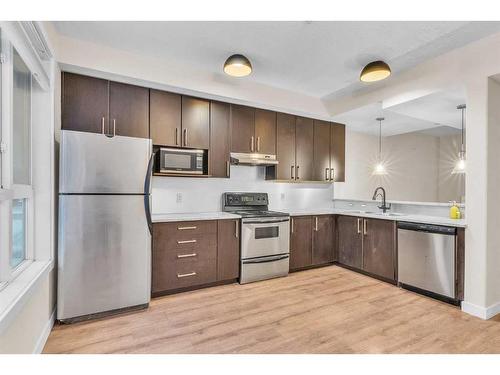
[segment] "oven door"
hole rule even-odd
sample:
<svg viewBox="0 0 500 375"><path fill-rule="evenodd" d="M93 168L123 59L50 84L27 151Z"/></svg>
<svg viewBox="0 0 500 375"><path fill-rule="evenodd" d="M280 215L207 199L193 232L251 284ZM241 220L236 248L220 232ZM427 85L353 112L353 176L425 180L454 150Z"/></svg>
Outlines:
<svg viewBox="0 0 500 375"><path fill-rule="evenodd" d="M160 172L163 173L196 174L203 174L204 156L204 150L175 149L168 149L162 148L160 151Z"/></svg>
<svg viewBox="0 0 500 375"><path fill-rule="evenodd" d="M245 259L284 254L289 254L289 238L290 224L289 217L277 217L275 218L250 218L242 220L241 241L241 258Z"/></svg>

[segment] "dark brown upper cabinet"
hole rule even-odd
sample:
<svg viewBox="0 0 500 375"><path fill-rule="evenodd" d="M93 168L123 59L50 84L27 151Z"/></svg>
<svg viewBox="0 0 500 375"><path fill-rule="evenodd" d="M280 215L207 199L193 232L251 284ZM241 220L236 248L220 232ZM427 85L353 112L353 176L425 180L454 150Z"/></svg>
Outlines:
<svg viewBox="0 0 500 375"><path fill-rule="evenodd" d="M210 106L210 102L206 100L183 96L182 99L182 146L190 148L209 149L210 124L209 120Z"/></svg>
<svg viewBox="0 0 500 375"><path fill-rule="evenodd" d="M180 147L181 127L181 104L182 102L181 95L158 90L150 89L150 135L154 145L169 146Z"/></svg>
<svg viewBox="0 0 500 375"><path fill-rule="evenodd" d="M334 217L330 215L313 216L312 259L312 265L318 265L332 263L334 259Z"/></svg>
<svg viewBox="0 0 500 375"><path fill-rule="evenodd" d="M110 82L105 80L64 72L62 76L62 129L111 134L134 137L149 138L149 89L117 82Z"/></svg>
<svg viewBox="0 0 500 375"><path fill-rule="evenodd" d="M314 166L312 179L315 181L330 181L331 177L330 172L330 162L331 154L330 156L331 130L331 125L329 122L318 120L314 120L314 137L313 156L314 160L313 164Z"/></svg>
<svg viewBox="0 0 500 375"><path fill-rule="evenodd" d="M396 224L394 221L374 219L363 219L363 270L372 274L391 280L395 280L396 258L395 253L396 231Z"/></svg>
<svg viewBox="0 0 500 375"><path fill-rule="evenodd" d="M66 72L62 72L62 129L69 130L97 133L105 132L109 134L108 98L109 94L109 81L92 77L84 76Z"/></svg>
<svg viewBox="0 0 500 375"><path fill-rule="evenodd" d="M333 181L338 182L345 182L345 125L337 123L332 123L331 136L331 160L330 164L331 172L331 177Z"/></svg>
<svg viewBox="0 0 500 375"><path fill-rule="evenodd" d="M290 270L296 270L311 266L312 262L312 216L305 216L303 217L295 217L291 218L290 229Z"/></svg>
<svg viewBox="0 0 500 375"><path fill-rule="evenodd" d="M228 103L216 102L211 102L210 119L211 126L210 127L210 143L209 166L209 174L214 177L230 177L230 106Z"/></svg>
<svg viewBox="0 0 500 375"><path fill-rule="evenodd" d="M259 109L255 109L255 149L257 153L273 155L277 154L276 153L276 112L265 110Z"/></svg>
<svg viewBox="0 0 500 375"><path fill-rule="evenodd" d="M298 181L313 181L313 151L314 135L313 120L308 118L300 117L296 117L296 156L295 179Z"/></svg>
<svg viewBox="0 0 500 375"><path fill-rule="evenodd" d="M294 180L295 178L295 116L282 113L277 113L277 130L276 153L279 164L274 167L268 167L276 174L271 178L275 178L278 180Z"/></svg>
<svg viewBox="0 0 500 375"><path fill-rule="evenodd" d="M137 86L115 82L110 82L109 89L110 132L114 135L145 138L149 138L149 89Z"/></svg>
<svg viewBox="0 0 500 375"><path fill-rule="evenodd" d="M338 262L345 265L359 269L362 269L363 256L362 243L363 239L362 232L363 219L351 216L338 216L337 219L338 247L337 251L338 255Z"/></svg>
<svg viewBox="0 0 500 375"><path fill-rule="evenodd" d="M231 105L231 152L240 153L246 153L255 152L255 108L238 105Z"/></svg>

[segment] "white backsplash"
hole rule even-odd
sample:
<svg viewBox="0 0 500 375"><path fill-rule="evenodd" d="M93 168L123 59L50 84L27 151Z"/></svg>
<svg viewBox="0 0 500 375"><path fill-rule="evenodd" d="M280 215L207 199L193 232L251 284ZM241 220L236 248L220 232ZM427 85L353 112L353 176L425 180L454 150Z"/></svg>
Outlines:
<svg viewBox="0 0 500 375"><path fill-rule="evenodd" d="M295 183L288 183L265 181L265 167L243 166L233 166L231 168L231 178L197 178L175 177L153 177L152 184L152 210L153 214L169 213L213 212L221 210L221 197L224 192L268 192L270 203L269 207L274 210L289 209L333 208L333 184Z"/></svg>

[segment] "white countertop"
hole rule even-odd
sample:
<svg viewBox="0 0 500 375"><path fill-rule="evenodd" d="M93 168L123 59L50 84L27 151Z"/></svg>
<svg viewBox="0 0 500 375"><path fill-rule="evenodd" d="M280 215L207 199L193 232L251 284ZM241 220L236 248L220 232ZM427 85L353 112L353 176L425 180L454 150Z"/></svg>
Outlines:
<svg viewBox="0 0 500 375"><path fill-rule="evenodd" d="M458 227L466 227L466 219L451 219L444 217L415 214L402 214L390 215L389 211L387 215L348 210L335 208L330 209L319 209L297 210L289 210L283 209L279 211L287 212L292 216L303 216L329 214L333 214L380 219L398 221L422 223Z"/></svg>
<svg viewBox="0 0 500 375"><path fill-rule="evenodd" d="M211 220L235 219L239 219L241 216L225 212L204 212L200 213L179 213L157 214L152 214L152 223L169 222L188 221Z"/></svg>

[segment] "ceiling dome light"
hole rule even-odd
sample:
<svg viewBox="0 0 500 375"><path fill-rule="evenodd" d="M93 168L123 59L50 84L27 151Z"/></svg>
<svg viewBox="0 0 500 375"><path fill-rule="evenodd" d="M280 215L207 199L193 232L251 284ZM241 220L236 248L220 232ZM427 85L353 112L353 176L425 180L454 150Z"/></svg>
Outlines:
<svg viewBox="0 0 500 375"><path fill-rule="evenodd" d="M366 65L361 72L360 77L361 82L374 82L382 80L386 78L391 74L391 70L388 64L383 61L374 61Z"/></svg>
<svg viewBox="0 0 500 375"><path fill-rule="evenodd" d="M252 71L252 66L249 60L244 56L240 54L234 54L227 59L224 64L224 72L230 76L239 77L243 77L249 75Z"/></svg>

